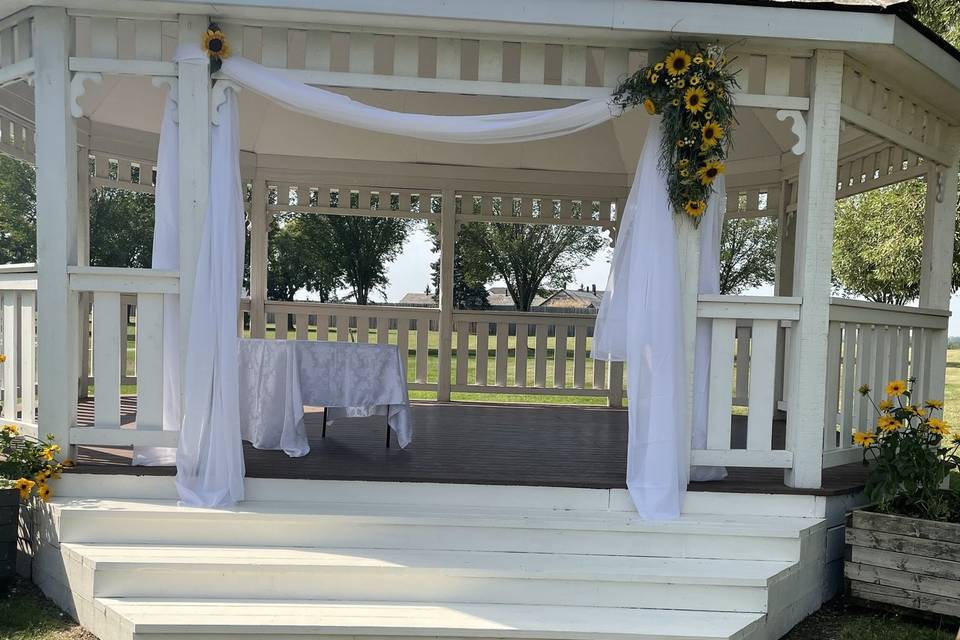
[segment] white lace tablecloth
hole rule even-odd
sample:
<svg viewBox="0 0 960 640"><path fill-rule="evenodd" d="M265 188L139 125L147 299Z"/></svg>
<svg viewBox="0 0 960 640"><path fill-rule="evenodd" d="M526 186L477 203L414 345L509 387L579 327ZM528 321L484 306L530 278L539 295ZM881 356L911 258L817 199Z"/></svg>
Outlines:
<svg viewBox="0 0 960 640"><path fill-rule="evenodd" d="M405 366L395 346L357 343L284 340L241 339L239 343L240 389L240 416L242 437L257 448L282 450L292 457L305 456L310 450L304 424L304 406L322 406L329 410L328 418L354 416L385 415L402 448L411 443L412 433Z"/></svg>

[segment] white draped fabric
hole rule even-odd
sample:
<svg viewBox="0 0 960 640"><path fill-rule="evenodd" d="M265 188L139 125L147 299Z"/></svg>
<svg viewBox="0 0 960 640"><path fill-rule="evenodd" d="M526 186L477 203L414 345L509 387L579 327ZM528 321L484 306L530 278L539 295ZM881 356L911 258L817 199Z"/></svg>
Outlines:
<svg viewBox="0 0 960 640"><path fill-rule="evenodd" d="M179 175L178 128L175 119L177 104L169 95L165 102L158 152L155 192L155 224L152 254L152 268L177 270L179 266L179 224L177 204ZM180 430L180 390L179 345L180 334L179 295L168 294L163 296L163 326L162 381L163 385L162 430L175 431ZM176 463L176 448L164 447L134 447L133 466L170 466Z"/></svg>
<svg viewBox="0 0 960 640"><path fill-rule="evenodd" d="M647 519L678 518L688 473L681 423L684 376L675 224L657 162L661 127L651 126L626 207L612 266L607 297L602 305L594 345L599 357L629 361L629 408L628 487L640 514ZM210 204L204 227L193 297L177 467L177 486L183 503L200 506L225 506L242 499L244 470L239 428L236 319L243 254L243 212L240 187L237 108L234 94L229 89L212 137ZM569 134L608 121L614 114L606 99L592 100L553 110L474 116L440 116L394 112L366 105L344 96L295 81L286 75L237 56L224 60L221 75L292 110L345 125L444 142L490 144L530 141ZM199 46L179 51L178 59L202 57Z"/></svg>
<svg viewBox="0 0 960 640"><path fill-rule="evenodd" d="M645 519L678 519L688 476L683 426L685 394L682 320L679 295L680 281L676 241L675 222L666 189L666 181L658 167L661 127L658 118L648 130L632 186L624 210L605 294L597 319L593 347L596 358L627 362L629 431L628 440L627 487L639 514Z"/></svg>
<svg viewBox="0 0 960 640"><path fill-rule="evenodd" d="M726 200L725 178L721 174L714 183L713 193L700 225L700 251L699 292L705 294L716 294L720 292L720 255L721 237ZM705 449L707 442L708 395L712 338L712 321L707 318L697 318L694 370L694 391L692 415L692 449ZM689 479L696 481L712 481L721 480L727 476L725 467L704 467L692 466Z"/></svg>

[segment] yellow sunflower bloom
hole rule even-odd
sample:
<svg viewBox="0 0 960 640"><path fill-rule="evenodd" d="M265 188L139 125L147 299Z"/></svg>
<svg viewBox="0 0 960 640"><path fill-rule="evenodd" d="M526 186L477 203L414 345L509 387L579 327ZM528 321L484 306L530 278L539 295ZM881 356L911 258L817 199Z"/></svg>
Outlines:
<svg viewBox="0 0 960 640"><path fill-rule="evenodd" d="M715 88L715 83L712 81L707 81L706 86L709 91L713 91Z"/></svg>
<svg viewBox="0 0 960 640"><path fill-rule="evenodd" d="M877 426L879 430L888 433L896 430L901 426L899 421L895 418L888 415L884 415L879 418L877 422Z"/></svg>
<svg viewBox="0 0 960 640"><path fill-rule="evenodd" d="M937 418L931 418L927 423L929 430L933 433L943 436L949 434L951 430L949 424L942 420Z"/></svg>
<svg viewBox="0 0 960 640"><path fill-rule="evenodd" d="M654 65L653 70L653 71L658 72L662 71L664 68L664 63L660 62L659 62Z"/></svg>
<svg viewBox="0 0 960 640"><path fill-rule="evenodd" d="M665 60L665 66L669 75L674 76L678 76L684 74L689 68L691 64L691 56L682 49L676 49L668 55Z"/></svg>
<svg viewBox="0 0 960 640"><path fill-rule="evenodd" d="M694 122L691 122L691 128L695 130L699 130L702 126L700 122L696 121L692 121Z"/></svg>
<svg viewBox="0 0 960 640"><path fill-rule="evenodd" d="M694 218L699 218L705 211L706 203L702 200L688 200L684 208L688 215Z"/></svg>
<svg viewBox="0 0 960 640"><path fill-rule="evenodd" d="M925 406L931 409L943 409L943 402L939 400L928 400L925 402Z"/></svg>
<svg viewBox="0 0 960 640"><path fill-rule="evenodd" d="M701 80L698 76L692 76L690 80L690 84L691 86L695 86L699 85Z"/></svg>
<svg viewBox="0 0 960 640"><path fill-rule="evenodd" d="M852 435L853 441L855 445L859 445L864 447L868 447L876 443L876 435L870 432L863 432L855 431Z"/></svg>
<svg viewBox="0 0 960 640"><path fill-rule="evenodd" d="M697 171L697 176L703 185L708 185L712 184L716 177L725 172L725 166L723 162L716 160L712 160L707 163Z"/></svg>
<svg viewBox="0 0 960 640"><path fill-rule="evenodd" d="M203 34L202 41L202 47L209 57L224 59L230 56L230 48L225 35L220 29L215 30L208 30Z"/></svg>
<svg viewBox="0 0 960 640"><path fill-rule="evenodd" d="M679 106L680 102L680 100L675 98L671 102L671 104L675 107Z"/></svg>
<svg viewBox="0 0 960 640"><path fill-rule="evenodd" d="M20 498L24 499L28 498L35 484L33 481L25 478L20 478L14 482L14 486L19 492Z"/></svg>
<svg viewBox="0 0 960 640"><path fill-rule="evenodd" d="M654 73L650 78L650 82L655 85L658 81L658 74Z"/></svg>
<svg viewBox="0 0 960 640"><path fill-rule="evenodd" d="M0 364L6 362L7 356L6 358L5 354L0 354Z"/></svg>
<svg viewBox="0 0 960 640"><path fill-rule="evenodd" d="M888 399L879 402L878 407L881 411L889 411L894 407L893 402Z"/></svg>
<svg viewBox="0 0 960 640"><path fill-rule="evenodd" d="M684 103L687 110L695 114L704 111L707 105L706 95L702 88L696 87L692 87L688 89L684 95Z"/></svg>
<svg viewBox="0 0 960 640"><path fill-rule="evenodd" d="M45 502L49 501L53 494L51 489L48 485L44 484L38 488L37 493L40 498Z"/></svg>
<svg viewBox="0 0 960 640"><path fill-rule="evenodd" d="M903 395L907 389L907 385L905 381L901 380L895 380L888 383L885 388L886 394L890 397L897 397Z"/></svg>
<svg viewBox="0 0 960 640"><path fill-rule="evenodd" d="M654 103L651 99L648 98L643 101L643 106L647 112L651 115L655 115L657 112L656 107Z"/></svg>
<svg viewBox="0 0 960 640"><path fill-rule="evenodd" d="M686 84L686 82L682 79L678 79L680 80L675 81L674 85L676 89L681 89L685 88Z"/></svg>
<svg viewBox="0 0 960 640"><path fill-rule="evenodd" d="M703 63L704 61L704 57L700 54L698 54L693 58L693 62L698 65Z"/></svg>
<svg viewBox="0 0 960 640"><path fill-rule="evenodd" d="M704 118L709 121L712 120L713 120L713 113L709 111L708 111L704 113Z"/></svg>
<svg viewBox="0 0 960 640"><path fill-rule="evenodd" d="M689 163L689 159L685 158L679 159L678 166L682 168L687 167Z"/></svg>
<svg viewBox="0 0 960 640"><path fill-rule="evenodd" d="M15 436L19 434L19 427L14 424L7 424L2 427L2 431L10 435Z"/></svg>
<svg viewBox="0 0 960 640"><path fill-rule="evenodd" d="M714 146L724 137L725 133L722 127L718 124L714 122L709 122L704 125L701 131L701 134L703 145L708 149Z"/></svg>

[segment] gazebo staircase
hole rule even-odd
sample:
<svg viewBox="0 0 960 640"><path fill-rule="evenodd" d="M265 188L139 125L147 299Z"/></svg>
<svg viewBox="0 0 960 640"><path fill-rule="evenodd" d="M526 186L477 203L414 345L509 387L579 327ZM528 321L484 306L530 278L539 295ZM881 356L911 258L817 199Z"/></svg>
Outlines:
<svg viewBox="0 0 960 640"><path fill-rule="evenodd" d="M66 497L51 502L40 523L33 572L36 583L102 640L166 640L300 638L477 638L700 640L777 638L821 603L825 528L816 496L689 493L682 518L672 522L643 522L632 511L625 492L582 489L289 481L288 500L248 501L231 510L181 508L174 500Z"/></svg>

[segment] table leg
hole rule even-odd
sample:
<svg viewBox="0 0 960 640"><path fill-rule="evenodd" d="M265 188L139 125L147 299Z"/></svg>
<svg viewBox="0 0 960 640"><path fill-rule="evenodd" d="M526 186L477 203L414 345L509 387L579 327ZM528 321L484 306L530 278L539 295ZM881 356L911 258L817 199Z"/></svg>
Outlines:
<svg viewBox="0 0 960 640"><path fill-rule="evenodd" d="M391 429L388 422L386 429L386 448L390 449L391 445L390 438L391 433Z"/></svg>
<svg viewBox="0 0 960 640"><path fill-rule="evenodd" d="M326 434L327 424L327 409L325 406L323 410L322 429L322 433L320 437L325 438Z"/></svg>

